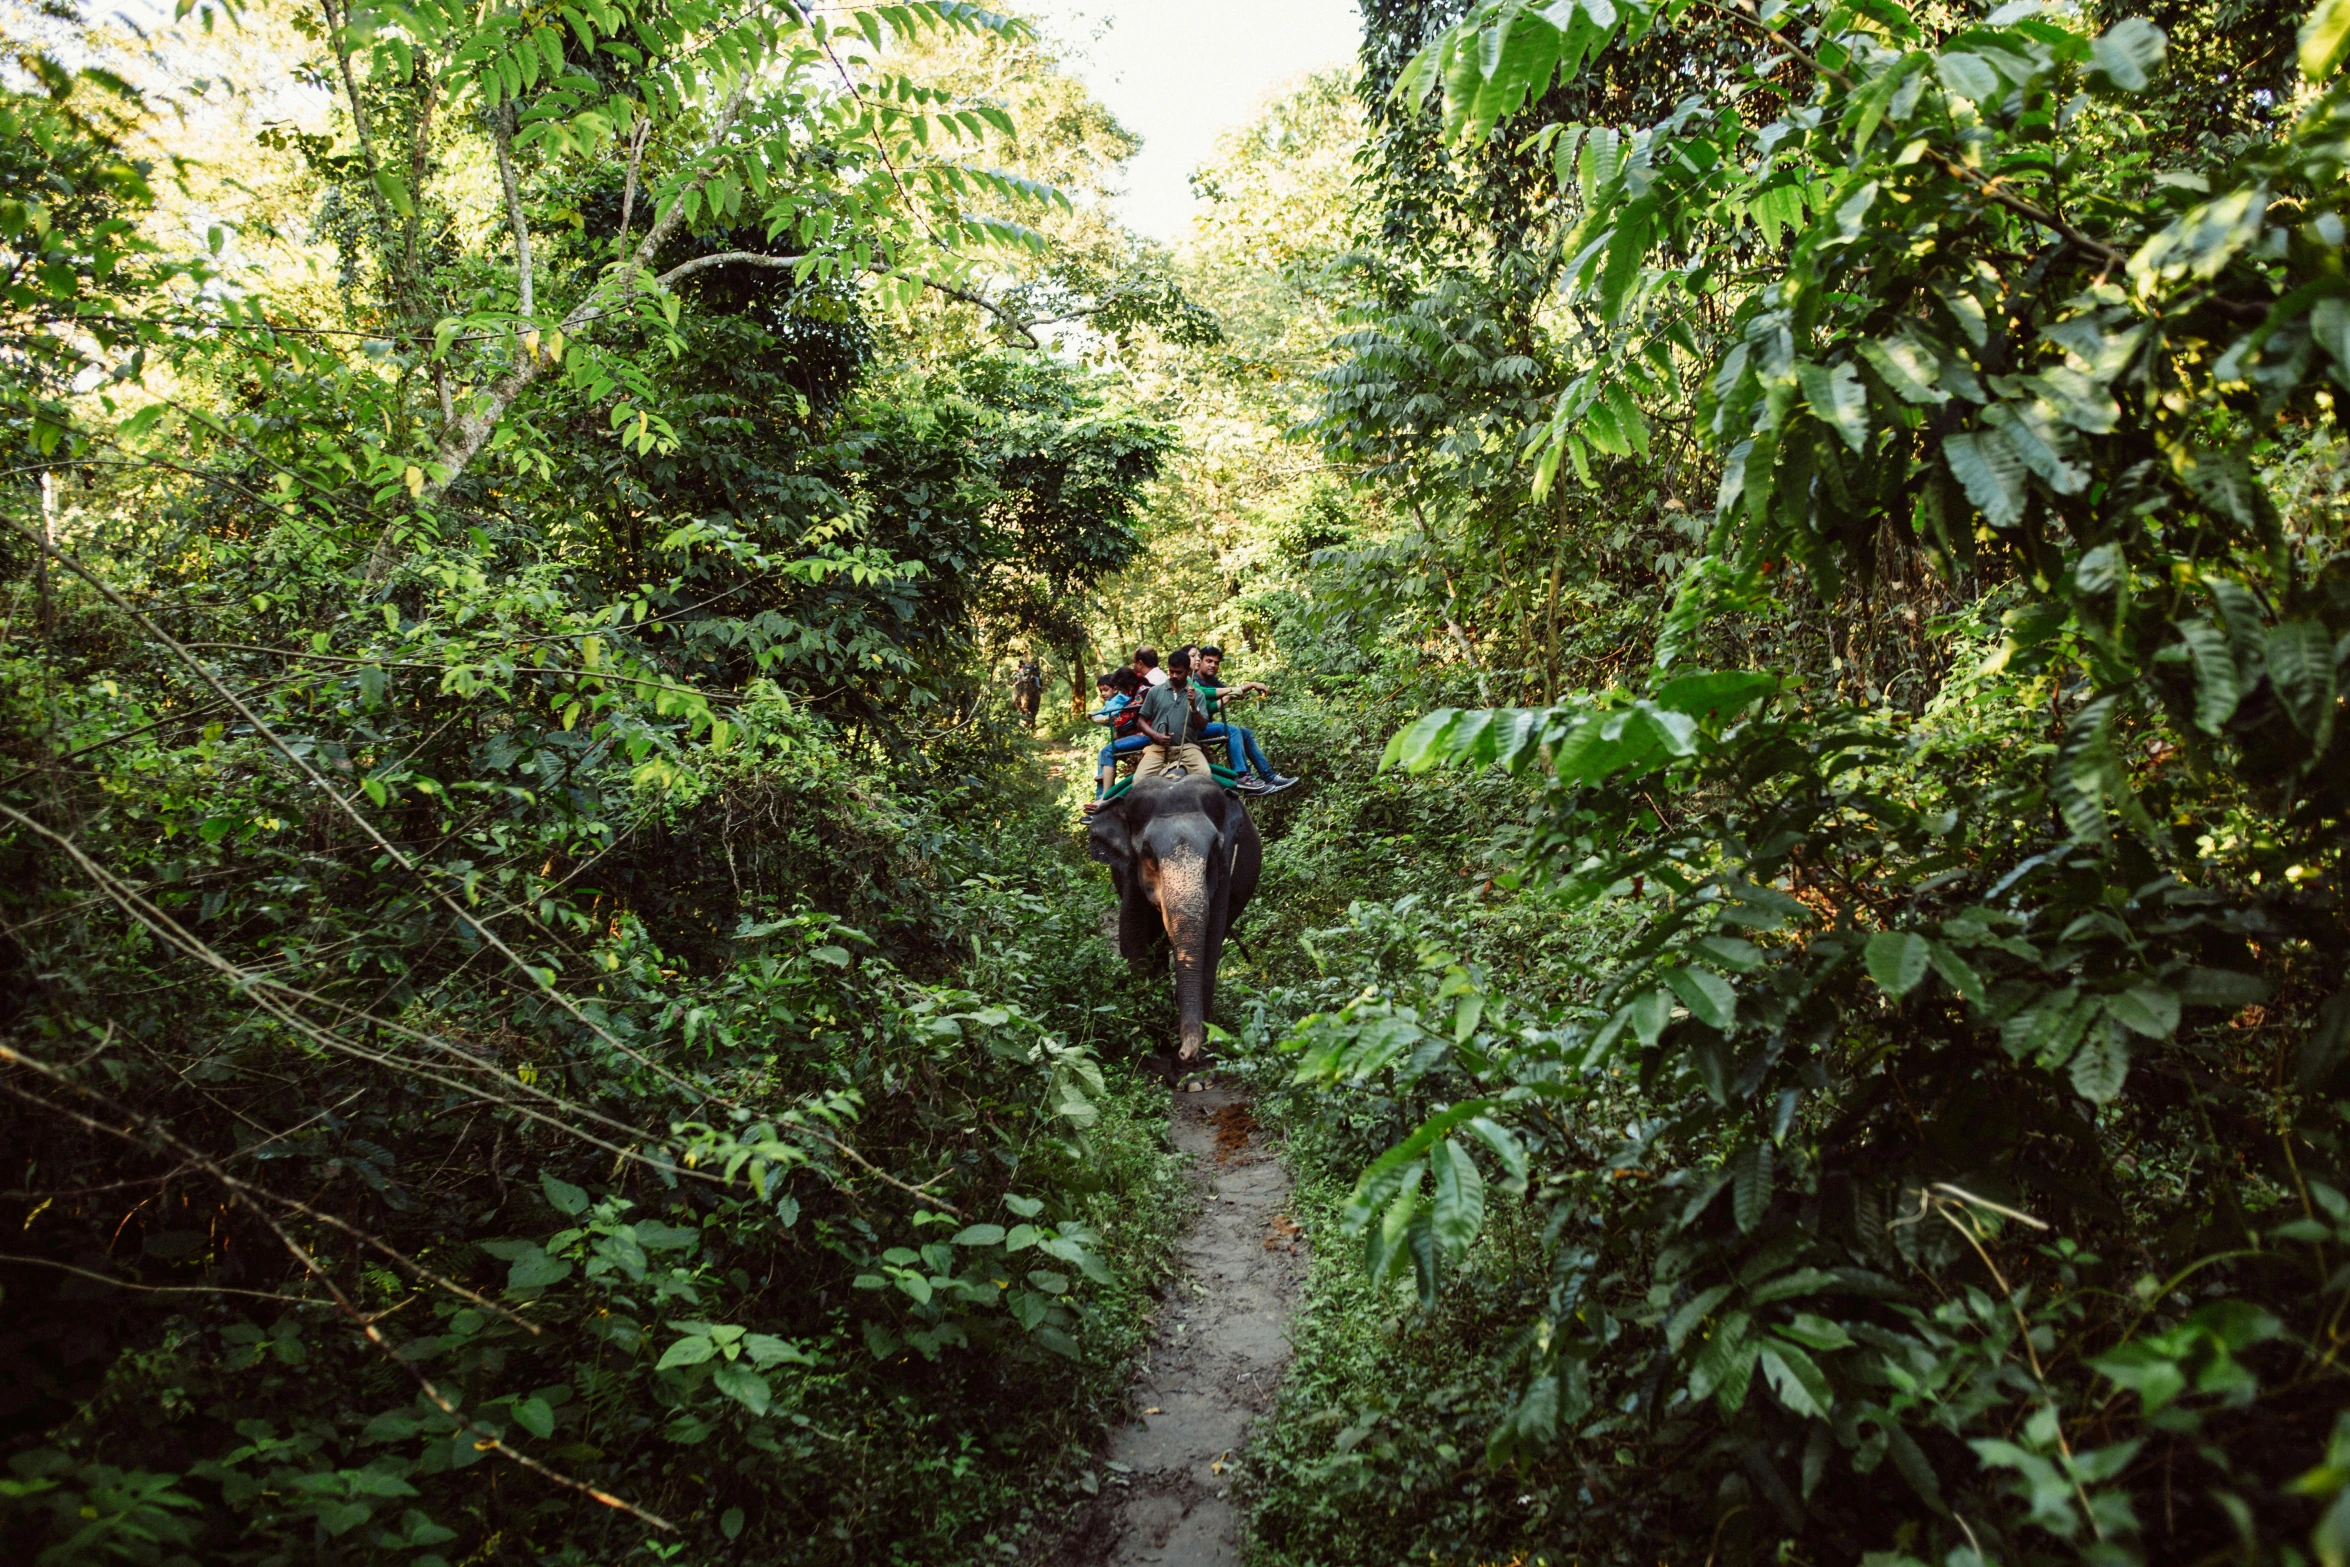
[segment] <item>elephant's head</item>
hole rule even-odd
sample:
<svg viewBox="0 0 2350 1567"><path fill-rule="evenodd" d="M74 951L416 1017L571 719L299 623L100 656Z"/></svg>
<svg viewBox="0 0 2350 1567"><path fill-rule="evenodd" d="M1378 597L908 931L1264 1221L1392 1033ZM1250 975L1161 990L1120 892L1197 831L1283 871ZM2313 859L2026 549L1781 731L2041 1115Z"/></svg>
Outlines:
<svg viewBox="0 0 2350 1567"><path fill-rule="evenodd" d="M1180 1020L1181 1058L1189 1062L1202 1050L1223 938L1255 885L1262 847L1245 811L1208 778L1184 778L1169 782L1149 779L1094 816L1089 831L1089 853L1110 867L1120 901L1119 942L1122 955L1139 965L1149 960L1163 938L1173 951Z"/></svg>

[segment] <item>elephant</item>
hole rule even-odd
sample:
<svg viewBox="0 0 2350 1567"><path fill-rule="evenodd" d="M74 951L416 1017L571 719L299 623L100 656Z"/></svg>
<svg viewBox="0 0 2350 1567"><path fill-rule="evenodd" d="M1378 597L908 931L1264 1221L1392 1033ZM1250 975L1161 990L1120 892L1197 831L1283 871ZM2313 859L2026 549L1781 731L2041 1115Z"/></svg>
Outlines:
<svg viewBox="0 0 2350 1567"><path fill-rule="evenodd" d="M1147 778L1091 818L1088 853L1109 867L1119 899L1119 952L1140 970L1163 948L1172 948L1180 1019L1180 1061L1188 1066L1201 1056L1222 947L1256 889L1262 866L1262 839L1245 809L1209 777Z"/></svg>
<svg viewBox="0 0 2350 1567"><path fill-rule="evenodd" d="M1040 665L1033 660L1024 660L1020 665L1014 685L1015 707L1023 716L1032 730L1035 726L1040 710L1043 685L1043 673Z"/></svg>

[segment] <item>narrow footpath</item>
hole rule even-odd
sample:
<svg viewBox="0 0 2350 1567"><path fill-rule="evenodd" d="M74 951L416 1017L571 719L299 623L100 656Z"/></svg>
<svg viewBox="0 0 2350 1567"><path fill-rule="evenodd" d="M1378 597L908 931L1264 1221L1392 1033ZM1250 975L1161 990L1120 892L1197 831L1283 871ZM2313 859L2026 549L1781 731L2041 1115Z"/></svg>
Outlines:
<svg viewBox="0 0 2350 1567"><path fill-rule="evenodd" d="M1190 1157L1203 1208L1181 1248L1186 1271L1168 1286L1156 1336L1129 1393L1128 1422L1112 1431L1102 1498L1081 1525L1071 1558L1085 1567L1238 1567L1242 1519L1231 1495L1250 1424L1268 1411L1290 1354L1285 1327L1306 1260L1302 1236L1287 1210L1291 1182L1241 1095L1213 1085L1204 1091L1175 1094L1169 1127L1177 1149Z"/></svg>

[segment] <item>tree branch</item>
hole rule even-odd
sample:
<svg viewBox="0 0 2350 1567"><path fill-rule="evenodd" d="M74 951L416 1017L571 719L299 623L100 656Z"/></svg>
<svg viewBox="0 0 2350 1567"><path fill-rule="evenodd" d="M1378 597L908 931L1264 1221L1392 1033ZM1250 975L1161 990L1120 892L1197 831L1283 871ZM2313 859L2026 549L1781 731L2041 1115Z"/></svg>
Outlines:
<svg viewBox="0 0 2350 1567"><path fill-rule="evenodd" d="M442 473L428 479L419 497L428 504L437 502L464 472L515 400L534 383L551 360L533 351L524 351L511 371L475 396L471 407L443 432L433 458ZM658 216L637 248L562 321L559 331L568 337L604 313L600 307L607 289L617 283L623 293L633 286L635 274L647 266L684 217L686 195L708 181L706 173L680 190L666 212ZM403 553L397 520L385 526L370 557L366 579L370 586L381 585ZM746 75L729 93L715 121L709 144L712 151L724 143L748 94L751 79Z"/></svg>
<svg viewBox="0 0 2350 1567"><path fill-rule="evenodd" d="M529 234L512 153L512 122L511 105L492 114L493 136L499 173L510 224L517 247L519 313L528 329L535 331L534 269Z"/></svg>
<svg viewBox="0 0 2350 1567"><path fill-rule="evenodd" d="M805 260L805 256L779 256L763 253L733 251L692 258L655 277L654 283L665 288L694 274L721 265L737 264L772 270L792 269ZM924 276L918 280L925 287L988 312L1003 324L1021 333L1033 349L1044 346L1032 330L1033 325L980 293ZM879 262L871 262L863 269L879 275L901 275Z"/></svg>

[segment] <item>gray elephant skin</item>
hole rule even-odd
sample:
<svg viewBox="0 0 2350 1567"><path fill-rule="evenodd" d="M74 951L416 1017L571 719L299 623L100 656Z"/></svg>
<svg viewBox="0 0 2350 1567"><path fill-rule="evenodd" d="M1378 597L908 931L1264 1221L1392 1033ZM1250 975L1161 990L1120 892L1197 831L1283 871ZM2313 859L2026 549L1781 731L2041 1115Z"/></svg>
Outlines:
<svg viewBox="0 0 2350 1567"><path fill-rule="evenodd" d="M1153 777L1094 815L1089 830L1089 854L1109 867L1119 899L1119 950L1139 970L1166 951L1172 952L1180 1020L1180 1060L1189 1065L1201 1057L1223 944L1256 889L1262 865L1262 841L1245 808L1207 777L1185 777L1168 781Z"/></svg>

